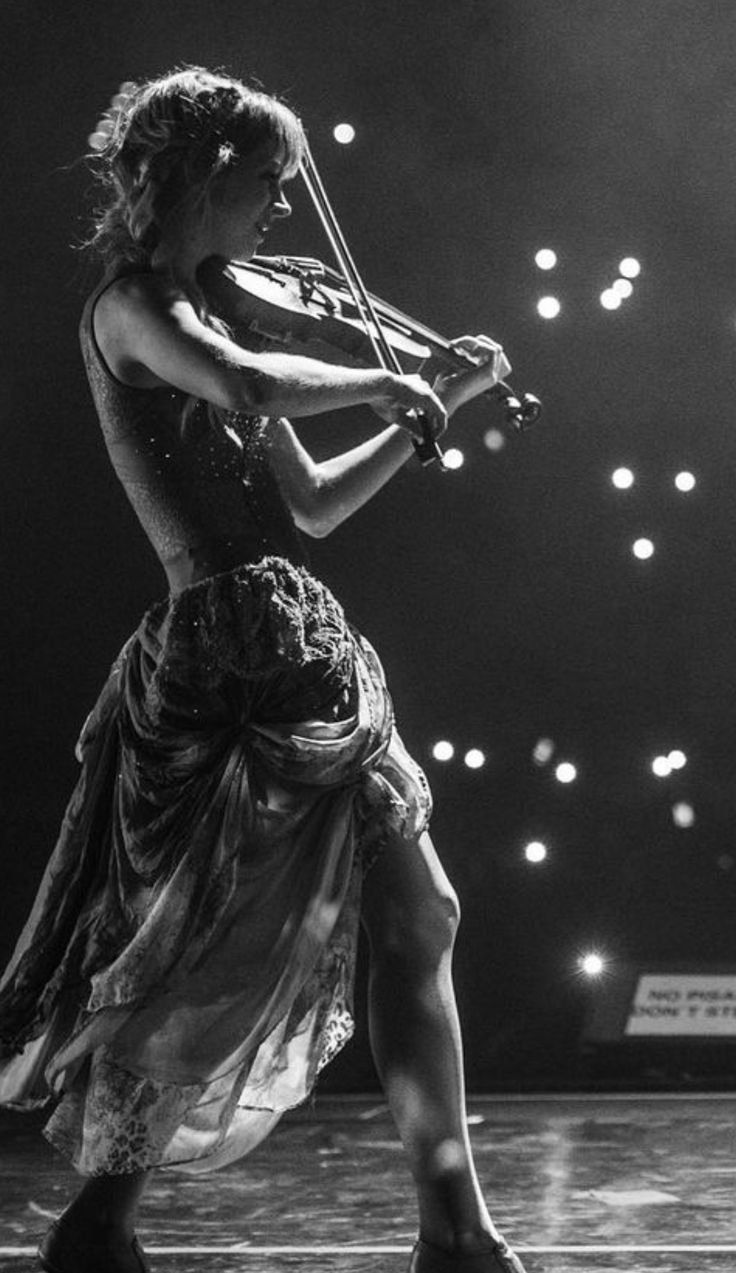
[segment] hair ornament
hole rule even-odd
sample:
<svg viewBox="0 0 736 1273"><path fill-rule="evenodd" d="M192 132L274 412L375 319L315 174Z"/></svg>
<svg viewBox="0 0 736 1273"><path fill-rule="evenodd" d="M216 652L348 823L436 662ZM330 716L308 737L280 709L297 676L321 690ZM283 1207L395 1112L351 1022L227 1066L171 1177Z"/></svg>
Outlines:
<svg viewBox="0 0 736 1273"><path fill-rule="evenodd" d="M122 82L117 91L113 96L107 109L97 123L94 129L87 139L90 149L98 155L105 150L116 133L119 123L126 111L128 104L137 92L137 85L131 81Z"/></svg>

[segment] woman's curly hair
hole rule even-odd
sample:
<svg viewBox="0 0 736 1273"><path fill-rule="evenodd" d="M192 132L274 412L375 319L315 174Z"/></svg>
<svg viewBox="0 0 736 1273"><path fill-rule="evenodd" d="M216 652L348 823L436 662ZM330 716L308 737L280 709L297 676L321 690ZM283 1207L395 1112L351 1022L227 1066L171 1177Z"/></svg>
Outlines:
<svg viewBox="0 0 736 1273"><path fill-rule="evenodd" d="M120 105L108 116L107 135L103 147L88 157L106 195L94 218L93 230L86 244L110 267L148 264L156 247L166 220L187 199L193 206L205 200L213 181L240 157L245 156L270 139L285 147L285 176L293 175L301 161L305 138L300 121L286 104L227 75L214 73L193 65L136 86L127 86Z"/></svg>

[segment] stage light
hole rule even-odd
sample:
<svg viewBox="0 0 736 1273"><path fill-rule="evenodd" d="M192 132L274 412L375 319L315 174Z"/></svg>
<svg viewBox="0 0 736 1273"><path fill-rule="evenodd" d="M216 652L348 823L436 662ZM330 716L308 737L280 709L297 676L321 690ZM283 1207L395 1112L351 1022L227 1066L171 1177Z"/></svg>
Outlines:
<svg viewBox="0 0 736 1273"><path fill-rule="evenodd" d="M480 769L485 763L486 757L480 749L474 748L469 750L465 755L464 760L465 765L471 769Z"/></svg>
<svg viewBox="0 0 736 1273"><path fill-rule="evenodd" d="M548 763L551 759L554 753L555 745L552 739L548 738L540 738L536 743L532 753L532 757L535 764L541 767Z"/></svg>
<svg viewBox="0 0 736 1273"><path fill-rule="evenodd" d="M612 484L618 489L628 489L633 486L635 479L634 473L628 468L624 467L615 469L611 476Z"/></svg>
<svg viewBox="0 0 736 1273"><path fill-rule="evenodd" d="M534 864L538 864L547 859L548 851L545 845L539 841L532 841L527 844L524 849L524 855L527 861Z"/></svg>
<svg viewBox="0 0 736 1273"><path fill-rule="evenodd" d="M670 776L672 767L668 757L664 755L657 755L651 762L651 769L655 776L662 778Z"/></svg>
<svg viewBox="0 0 736 1273"><path fill-rule="evenodd" d="M600 295L600 303L606 310L614 310L619 308L622 302L622 299L618 292L611 288L606 288Z"/></svg>
<svg viewBox="0 0 736 1273"><path fill-rule="evenodd" d="M674 483L677 489L682 492L688 492L693 490L696 484L696 478L690 471L682 471L675 476Z"/></svg>
<svg viewBox="0 0 736 1273"><path fill-rule="evenodd" d="M440 740L433 745L431 754L435 760L442 762L450 761L454 755L454 747L451 742L444 740Z"/></svg>
<svg viewBox="0 0 736 1273"><path fill-rule="evenodd" d="M353 126L348 123L339 123L333 130L333 136L338 143L345 145L351 144L356 135Z"/></svg>
<svg viewBox="0 0 736 1273"><path fill-rule="evenodd" d="M667 759L671 768L677 770L684 768L687 763L687 756L681 749L674 749L669 752Z"/></svg>
<svg viewBox="0 0 736 1273"><path fill-rule="evenodd" d="M601 955L595 952L591 952L580 957L578 963L580 970L587 976L593 978L600 976L603 972L605 968L605 962Z"/></svg>
<svg viewBox="0 0 736 1273"><path fill-rule="evenodd" d="M553 296L546 296L541 298L537 303L537 310L540 316L546 319L554 319L559 315L561 308L560 300Z"/></svg>
<svg viewBox="0 0 736 1273"><path fill-rule="evenodd" d="M557 256L553 249L545 248L538 251L535 256L535 262L538 267L543 270L550 270L554 268L557 263Z"/></svg>
<svg viewBox="0 0 736 1273"><path fill-rule="evenodd" d="M493 426L485 431L483 442L487 449L493 452L499 452L506 446L506 439L502 431Z"/></svg>
<svg viewBox="0 0 736 1273"><path fill-rule="evenodd" d="M627 279L637 278L641 271L641 267L640 263L636 258L630 257L626 257L619 263L619 271L620 275Z"/></svg>
<svg viewBox="0 0 736 1273"><path fill-rule="evenodd" d="M647 538L641 538L636 540L632 546L632 552L638 559L643 560L651 558L655 551L653 542Z"/></svg>
<svg viewBox="0 0 736 1273"><path fill-rule="evenodd" d="M457 448L448 448L443 455L443 466L448 469L455 470L461 468L465 460L464 453Z"/></svg>
<svg viewBox="0 0 736 1273"><path fill-rule="evenodd" d="M632 284L628 278L617 278L612 286L612 290L616 292L622 299L628 299L632 294L634 289Z"/></svg>
<svg viewBox="0 0 736 1273"><path fill-rule="evenodd" d="M677 827L686 829L692 827L695 822L695 813L692 805L686 802L679 802L672 806L672 815L673 821Z"/></svg>
<svg viewBox="0 0 736 1273"><path fill-rule="evenodd" d="M569 784L576 780L577 776L577 769L575 765L570 762L561 762L556 766L555 775L557 781L563 784Z"/></svg>

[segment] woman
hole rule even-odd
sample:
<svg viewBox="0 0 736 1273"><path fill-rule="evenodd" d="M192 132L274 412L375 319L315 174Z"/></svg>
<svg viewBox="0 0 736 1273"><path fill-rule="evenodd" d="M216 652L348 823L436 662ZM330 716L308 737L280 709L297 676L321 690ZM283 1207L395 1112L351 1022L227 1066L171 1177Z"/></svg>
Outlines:
<svg viewBox="0 0 736 1273"><path fill-rule="evenodd" d="M290 214L283 184L298 170L303 147L301 124L284 105L231 79L194 67L151 82L130 93L99 162L108 194L92 239L107 272L83 311L80 342L110 459L168 577L169 596L149 611L121 653L79 740L81 775L37 900L0 990L0 1029L8 1058L0 1068L0 1101L22 1106L60 1097L45 1133L86 1179L80 1193L43 1239L40 1264L51 1273L138 1273L147 1267L134 1231L137 1206L152 1168L212 1169L245 1153L311 1090L316 1074L348 1038L357 924L363 922L371 951L370 1024L376 1062L417 1182L421 1235L411 1259L413 1273L524 1273L488 1217L474 1172L465 1124L460 1038L449 970L458 905L426 831L431 801L423 775L401 746L377 657L325 587L306 570L298 531L323 537L369 500L412 455L414 430L440 436L450 414L509 370L500 346L482 336L460 341L477 365L430 386L417 376L334 366L293 354L243 349L203 287L206 261L251 258L276 219ZM285 417L309 417L365 403L384 423L369 441L318 465L301 445Z"/></svg>

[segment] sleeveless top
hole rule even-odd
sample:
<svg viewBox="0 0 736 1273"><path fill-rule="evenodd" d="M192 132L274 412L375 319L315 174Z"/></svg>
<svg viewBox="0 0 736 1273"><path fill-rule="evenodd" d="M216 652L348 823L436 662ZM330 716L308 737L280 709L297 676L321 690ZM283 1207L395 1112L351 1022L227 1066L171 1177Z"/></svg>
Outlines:
<svg viewBox="0 0 736 1273"><path fill-rule="evenodd" d="M217 408L171 387L144 388L128 386L114 376L106 364L93 334L94 307L103 291L118 279L105 279L86 301L80 324L80 344L90 387L111 462L130 502L167 575L172 594L204 578L271 556L284 557L296 565L307 562L304 547L270 464L266 419ZM189 404L188 420L183 424L183 413Z"/></svg>

